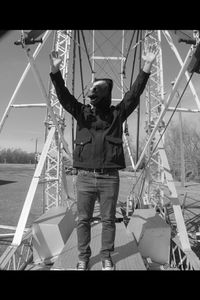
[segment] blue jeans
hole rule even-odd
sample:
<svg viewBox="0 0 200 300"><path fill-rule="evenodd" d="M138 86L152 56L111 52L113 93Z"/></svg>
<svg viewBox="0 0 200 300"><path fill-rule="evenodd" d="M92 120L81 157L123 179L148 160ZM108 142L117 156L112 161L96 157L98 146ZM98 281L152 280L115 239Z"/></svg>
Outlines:
<svg viewBox="0 0 200 300"><path fill-rule="evenodd" d="M90 243L91 237L91 217L92 219L95 203L98 198L100 206L100 212L102 224L102 228L101 247L100 254L102 260L109 258L111 253L114 249L115 232L116 228L115 222L116 206L118 197L119 189L119 174L118 170L111 170L105 174L100 174L83 170L79 170L78 172L76 184L77 188L77 211L78 215L77 228L77 237L78 243L79 259L86 261L90 259L91 253Z"/></svg>

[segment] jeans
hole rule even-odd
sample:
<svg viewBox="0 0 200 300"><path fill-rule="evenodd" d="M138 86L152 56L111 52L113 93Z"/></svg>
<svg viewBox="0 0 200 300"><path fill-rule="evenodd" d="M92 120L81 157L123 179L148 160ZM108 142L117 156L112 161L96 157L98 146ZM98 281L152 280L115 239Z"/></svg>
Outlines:
<svg viewBox="0 0 200 300"><path fill-rule="evenodd" d="M100 255L102 260L110 258L110 254L114 249L114 244L116 227L115 222L116 206L118 197L119 189L119 174L118 170L111 170L105 174L101 174L89 171L79 170L78 172L76 184L77 190L77 211L78 215L77 228L77 236L78 244L79 260L88 261L91 255L90 241L91 239L91 219L93 215L94 208L96 199L99 199L100 212L102 224L101 246Z"/></svg>

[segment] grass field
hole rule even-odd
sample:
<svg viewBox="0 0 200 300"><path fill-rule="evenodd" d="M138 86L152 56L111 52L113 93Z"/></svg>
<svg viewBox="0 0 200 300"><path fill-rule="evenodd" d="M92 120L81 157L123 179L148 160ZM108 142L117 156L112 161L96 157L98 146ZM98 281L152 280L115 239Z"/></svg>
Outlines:
<svg viewBox="0 0 200 300"><path fill-rule="evenodd" d="M8 164L1 164L0 167L0 224L3 225L16 226L27 194L32 177L34 173L34 165ZM31 225L35 218L41 214L42 210L41 196L42 194L41 186L39 184L38 186L31 211L28 219L27 226Z"/></svg>
<svg viewBox="0 0 200 300"><path fill-rule="evenodd" d="M35 166L30 164L0 164L0 224L14 226L16 226L31 182L34 172ZM185 187L181 187L180 182L175 182L176 186L179 197L181 202L183 201L184 195L187 191L187 195L185 203L186 210L189 209L196 210L197 213L200 212L200 184L194 183L187 183ZM37 188L30 214L28 219L27 226L30 226L37 217L41 215L43 210L42 197L42 185L38 183L38 188ZM119 201L125 202L133 184L133 173L125 172L120 172L120 184ZM74 194L72 180L72 176L67 176L68 190L69 195L74 199ZM185 215L187 218L187 213L185 210Z"/></svg>
<svg viewBox="0 0 200 300"><path fill-rule="evenodd" d="M16 226L27 194L34 172L34 165L28 164L0 164L0 224L3 225ZM27 223L27 227L31 226L34 220L41 215L43 211L42 196L42 185L38 183L38 188L37 188L30 214ZM127 177L123 171L123 175L121 178L120 192L119 196L120 200L124 202L131 188L132 182L132 177L128 176ZM74 194L72 180L72 176L67 176L68 190L69 195L74 199Z"/></svg>

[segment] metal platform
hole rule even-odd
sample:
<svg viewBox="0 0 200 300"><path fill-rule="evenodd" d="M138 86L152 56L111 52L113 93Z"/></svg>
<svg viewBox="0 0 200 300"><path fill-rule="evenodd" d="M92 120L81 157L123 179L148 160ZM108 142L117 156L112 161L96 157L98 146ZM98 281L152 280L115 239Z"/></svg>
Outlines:
<svg viewBox="0 0 200 300"><path fill-rule="evenodd" d="M146 270L143 260L140 253L138 251L136 242L134 239L132 234L126 230L126 228L123 222L119 222L121 223L116 223L116 229L115 250L113 253L112 257L116 267L116 270ZM51 268L51 270L75 270L78 259L77 242L76 227L72 233L59 256ZM92 255L90 261L90 270L101 270L101 262L99 253L101 245L101 235L102 223L93 224L91 231L91 245Z"/></svg>

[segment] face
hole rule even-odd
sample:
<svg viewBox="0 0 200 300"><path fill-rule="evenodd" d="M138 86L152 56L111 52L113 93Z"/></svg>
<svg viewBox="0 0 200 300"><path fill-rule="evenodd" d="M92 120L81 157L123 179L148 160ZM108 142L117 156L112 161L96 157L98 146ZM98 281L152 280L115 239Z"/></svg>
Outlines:
<svg viewBox="0 0 200 300"><path fill-rule="evenodd" d="M92 105L96 105L100 100L106 96L107 96L108 92L108 86L106 82L102 80L103 81L98 81L94 82L89 92L88 96Z"/></svg>

